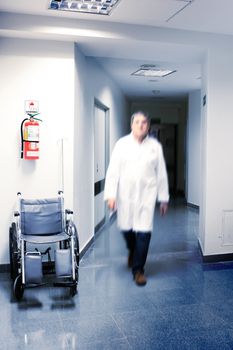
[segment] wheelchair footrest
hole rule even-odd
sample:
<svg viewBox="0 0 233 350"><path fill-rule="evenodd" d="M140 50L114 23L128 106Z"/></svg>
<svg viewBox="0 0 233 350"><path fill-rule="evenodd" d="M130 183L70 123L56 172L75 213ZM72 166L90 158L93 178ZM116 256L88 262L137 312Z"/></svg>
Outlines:
<svg viewBox="0 0 233 350"><path fill-rule="evenodd" d="M40 252L27 252L25 256L25 279L27 284L41 284L42 282L42 261Z"/></svg>
<svg viewBox="0 0 233 350"><path fill-rule="evenodd" d="M68 249L56 249L55 252L55 262L56 276L59 277L70 275L72 274L72 267L70 250Z"/></svg>
<svg viewBox="0 0 233 350"><path fill-rule="evenodd" d="M55 287L72 287L77 285L78 284L74 281L63 281L59 282L54 282L53 285Z"/></svg>

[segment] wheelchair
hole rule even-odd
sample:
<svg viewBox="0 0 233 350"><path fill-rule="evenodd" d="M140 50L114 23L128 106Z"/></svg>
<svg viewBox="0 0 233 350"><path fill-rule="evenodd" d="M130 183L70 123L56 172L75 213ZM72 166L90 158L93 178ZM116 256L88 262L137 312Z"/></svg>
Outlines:
<svg viewBox="0 0 233 350"><path fill-rule="evenodd" d="M77 289L79 274L79 241L76 227L73 222L73 211L64 208L64 203L63 192L59 190L57 198L39 199L23 199L20 192L17 194L19 203L19 211L14 212L14 222L12 222L9 232L9 241L10 271L13 282L13 293L16 300L20 301L23 296L25 288L34 287L47 284L45 274L51 274L54 287L66 287L70 289L70 294L72 297L77 293ZM42 247L52 244L43 253Z"/></svg>

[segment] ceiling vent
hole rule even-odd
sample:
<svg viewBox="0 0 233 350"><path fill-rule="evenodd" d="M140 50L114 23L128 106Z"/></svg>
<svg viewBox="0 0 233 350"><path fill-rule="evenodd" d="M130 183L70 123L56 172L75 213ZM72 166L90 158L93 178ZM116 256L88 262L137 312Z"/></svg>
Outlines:
<svg viewBox="0 0 233 350"><path fill-rule="evenodd" d="M158 66L154 64L144 64L140 66L140 68L145 69L154 69Z"/></svg>

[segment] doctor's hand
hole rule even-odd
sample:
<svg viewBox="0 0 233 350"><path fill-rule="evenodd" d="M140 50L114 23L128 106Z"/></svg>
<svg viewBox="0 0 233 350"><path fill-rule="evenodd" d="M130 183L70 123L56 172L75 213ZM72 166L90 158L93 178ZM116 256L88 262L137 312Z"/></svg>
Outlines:
<svg viewBox="0 0 233 350"><path fill-rule="evenodd" d="M167 213L168 207L168 203L160 203L160 215L163 216Z"/></svg>
<svg viewBox="0 0 233 350"><path fill-rule="evenodd" d="M112 199L108 199L107 202L107 203L109 210L113 211L116 210L116 201L113 197Z"/></svg>

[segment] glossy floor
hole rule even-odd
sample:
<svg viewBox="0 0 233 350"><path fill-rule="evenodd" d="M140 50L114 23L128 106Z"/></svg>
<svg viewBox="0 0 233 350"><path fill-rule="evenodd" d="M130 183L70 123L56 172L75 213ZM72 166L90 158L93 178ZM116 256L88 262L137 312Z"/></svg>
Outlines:
<svg viewBox="0 0 233 350"><path fill-rule="evenodd" d="M155 350L159 349L174 350L192 349L199 350L233 350L233 263L203 264L200 256L197 239L198 225L198 212L181 204L176 204L171 207L166 217L160 218L156 213L154 233L152 237L146 269L148 284L144 287L137 287L132 280L132 276L126 265L127 253L124 242L114 223L99 235L93 246L82 259L80 266L80 274L79 293L72 299L65 289L44 287L26 290L23 299L20 303L14 302L11 296L11 285L8 274L0 274L0 317L1 321L0 334L0 349L67 349L96 350L111 349Z"/></svg>

